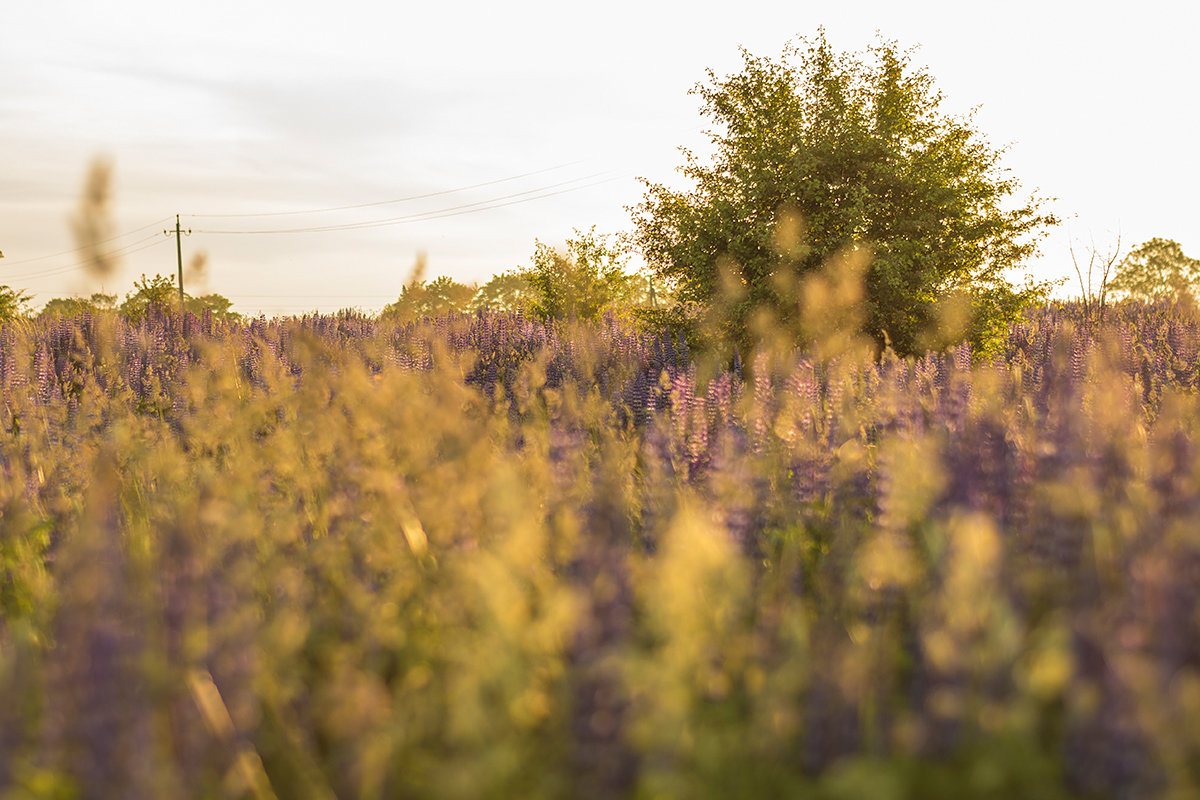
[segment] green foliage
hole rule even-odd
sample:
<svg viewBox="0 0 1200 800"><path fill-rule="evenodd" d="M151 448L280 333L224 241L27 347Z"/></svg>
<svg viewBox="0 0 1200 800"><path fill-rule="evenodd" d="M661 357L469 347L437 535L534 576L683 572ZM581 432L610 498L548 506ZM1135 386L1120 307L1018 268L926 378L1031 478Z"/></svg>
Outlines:
<svg viewBox="0 0 1200 800"><path fill-rule="evenodd" d="M398 322L405 323L429 317L433 318L452 313L464 313L469 311L477 290L475 286L459 283L444 275L426 283L418 277L402 288L401 296L394 302L385 307L381 313L382 318Z"/></svg>
<svg viewBox="0 0 1200 800"><path fill-rule="evenodd" d="M130 321L136 323L143 319L151 308L156 307L164 311L169 310L173 303L178 303L174 276L156 275L150 278L143 274L139 280L135 281L133 291L129 292L118 310Z"/></svg>
<svg viewBox="0 0 1200 800"><path fill-rule="evenodd" d="M947 347L965 339L978 356L991 356L1003 351L1013 327L1030 308L1045 303L1047 299L1047 285L1028 279L1023 286L1005 285L978 286L971 290L960 289L941 298L934 306L937 317L937 323L918 340L920 345L936 349Z"/></svg>
<svg viewBox="0 0 1200 800"><path fill-rule="evenodd" d="M575 237L567 239L565 249L560 251L540 241L536 242L531 267L518 273L528 281L536 294L530 309L543 319L596 319L602 312L630 303L633 291L632 278L626 271L628 257L622 248L604 236L596 234L594 226L587 233L575 230Z"/></svg>
<svg viewBox="0 0 1200 800"><path fill-rule="evenodd" d="M151 304L156 304L165 309L172 308L177 296L173 279L160 276L150 279L143 275L119 309L125 316L135 322L142 319ZM86 298L52 298L42 309L39 316L52 317L75 317L85 312L94 313L116 309L116 295L97 292ZM219 319L236 319L241 316L231 310L232 301L219 294L213 293L195 297L185 293L185 307L188 312L201 316L206 309Z"/></svg>
<svg viewBox="0 0 1200 800"><path fill-rule="evenodd" d="M104 310L111 310L116 309L118 296L115 294L108 294L101 292L96 292L91 294L89 300L97 309Z"/></svg>
<svg viewBox="0 0 1200 800"><path fill-rule="evenodd" d="M0 322L13 320L28 313L28 305L30 297L25 290L18 290L5 285L0 285Z"/></svg>
<svg viewBox="0 0 1200 800"><path fill-rule="evenodd" d="M1117 294L1143 300L1167 297L1174 299L1195 298L1195 292L1200 286L1200 260L1186 256L1178 242L1160 238L1153 238L1131 251L1117 266L1115 275L1108 285L1108 289Z"/></svg>
<svg viewBox="0 0 1200 800"><path fill-rule="evenodd" d="M532 307L536 294L533 286L525 275L518 271L510 271L495 275L479 289L471 303L473 309L485 308L502 312L526 311Z"/></svg>
<svg viewBox="0 0 1200 800"><path fill-rule="evenodd" d="M776 62L743 51L744 70L721 79L712 73L695 89L717 129L709 134L717 153L708 165L688 151L681 171L694 185L685 191L648 183L644 201L634 209L635 241L659 275L677 282L681 300L723 305L720 333L746 347L759 338L754 319L767 317L802 338L796 318L803 280L843 253L864 247L872 256L866 275L862 329L880 345L887 341L900 354L917 352L940 333L939 303L958 292L971 294L976 317L967 330L976 346L988 347L989 332L1001 328L1008 309L1044 295L1048 285L1012 286L1004 275L1033 255L1042 229L1058 221L1041 211L1039 198L1010 203L1019 186L1000 166L1002 151L991 148L967 118L948 117L938 109L942 98L926 70L910 68L910 54L884 40L863 54L834 53L822 30L814 41L801 38Z"/></svg>
<svg viewBox="0 0 1200 800"><path fill-rule="evenodd" d="M53 298L46 303L39 315L50 317L73 317L85 312L94 313L115 310L116 306L117 295L97 292L86 298L73 297L65 298Z"/></svg>
<svg viewBox="0 0 1200 800"><path fill-rule="evenodd" d="M72 317L88 311L94 310L94 306L86 299L74 297L68 298L53 298L47 302L40 313L42 316L53 317Z"/></svg>
<svg viewBox="0 0 1200 800"><path fill-rule="evenodd" d="M214 293L194 297L185 293L185 307L187 311L198 316L209 310L215 319L238 319L240 315L230 310L233 302L222 295Z"/></svg>

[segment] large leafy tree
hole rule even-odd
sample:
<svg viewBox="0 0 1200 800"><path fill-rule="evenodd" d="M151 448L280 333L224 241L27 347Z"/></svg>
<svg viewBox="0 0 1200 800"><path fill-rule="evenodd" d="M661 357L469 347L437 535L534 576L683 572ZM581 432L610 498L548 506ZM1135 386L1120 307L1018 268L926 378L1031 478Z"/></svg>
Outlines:
<svg viewBox="0 0 1200 800"><path fill-rule="evenodd" d="M1186 256L1178 242L1160 238L1153 238L1133 250L1117 265L1115 275L1106 287L1111 291L1134 298L1147 300L1162 297L1174 298L1193 297L1200 286L1200 260Z"/></svg>
<svg viewBox="0 0 1200 800"><path fill-rule="evenodd" d="M835 53L821 30L815 40L797 39L777 62L743 52L743 71L720 79L712 72L694 89L715 129L708 133L716 152L710 164L686 149L682 173L693 185L684 191L649 182L643 202L633 209L636 242L657 274L676 283L680 300L721 307L724 333L745 347L756 340L754 320L768 317L803 340L799 298L804 279L848 253L870 253L860 318L864 332L906 354L928 345L947 305L970 310L966 334L985 349L1023 304L1042 296L1048 286L1029 283L1015 287L1005 275L1034 254L1044 227L1057 222L1036 197L1015 199L1020 185L999 166L1003 151L989 146L968 118L952 117L940 111L942 97L927 70L911 68L909 53L884 40L864 53Z"/></svg>

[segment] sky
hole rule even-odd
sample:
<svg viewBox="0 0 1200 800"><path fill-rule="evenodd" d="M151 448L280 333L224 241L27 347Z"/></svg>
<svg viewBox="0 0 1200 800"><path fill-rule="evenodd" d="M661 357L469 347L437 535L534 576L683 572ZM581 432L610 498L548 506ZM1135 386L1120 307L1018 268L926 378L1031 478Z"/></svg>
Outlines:
<svg viewBox="0 0 1200 800"><path fill-rule="evenodd" d="M1070 246L1085 267L1089 251L1126 250L1153 237L1175 239L1189 255L1200 256L1200 147L1194 40L1200 5L1176 2L905 2L606 2L288 2L210 0L202 4L43 0L5 3L0 13L0 270L0 283L27 291L37 308L51 298L102 291L123 296L139 276L176 273L175 239L162 233L181 215L185 288L192 294L223 293L240 313L275 315L354 308L375 312L398 296L420 254L427 258L426 274L474 283L530 262L536 240L560 246L576 229L615 234L630 228L630 212L646 191L639 179L682 187L680 146L709 155L699 97L688 93L711 69L720 76L740 71L739 47L776 59L789 41L824 30L836 50L862 51L882 36L914 50L912 64L927 68L945 95L944 112L975 115L975 125L991 145L1008 147L1002 164L1065 222L1046 239L1029 272L1039 278L1071 278L1061 292L1077 291ZM99 157L113 164L112 221L120 267L101 282L81 267L71 224L90 165ZM207 259L203 271L189 268L197 252Z"/></svg>

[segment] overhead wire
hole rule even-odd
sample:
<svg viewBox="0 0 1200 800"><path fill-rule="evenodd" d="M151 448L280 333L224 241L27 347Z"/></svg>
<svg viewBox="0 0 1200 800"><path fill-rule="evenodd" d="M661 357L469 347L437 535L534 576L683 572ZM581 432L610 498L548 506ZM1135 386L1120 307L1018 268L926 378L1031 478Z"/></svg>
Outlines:
<svg viewBox="0 0 1200 800"><path fill-rule="evenodd" d="M86 268L88 264L86 260L74 264L58 266L23 274L3 276L5 280L35 280L64 274ZM122 257L146 250L168 242L161 234L153 234L107 253L107 257Z"/></svg>
<svg viewBox="0 0 1200 800"><path fill-rule="evenodd" d="M466 186L392 199L365 203L303 210L251 213L213 214L187 214L191 218L223 218L268 217L312 214L351 210L389 205L436 197L509 182L532 176L546 173L583 163L581 159L563 164Z"/></svg>
<svg viewBox="0 0 1200 800"><path fill-rule="evenodd" d="M556 196L621 180L621 176L616 176L593 182L579 186L546 193L531 197L513 200L506 202L496 202L485 207L438 213L434 216L427 217L431 219L441 219L496 209ZM418 222L427 220L414 220ZM500 200L505 198L496 198Z"/></svg>
<svg viewBox="0 0 1200 800"><path fill-rule="evenodd" d="M470 213L475 213L559 195L611 182L620 178L614 177L574 186L569 185L605 175L611 175L611 172L599 172L569 180L485 200L428 211L394 217L337 224L278 229L237 230L197 229L192 232L199 234L244 235L328 232L363 229L445 218Z"/></svg>
<svg viewBox="0 0 1200 800"><path fill-rule="evenodd" d="M583 162L578 160L541 169L460 187L376 202L302 210L240 214L186 214L190 218L235 218L288 216L360 209L401 203L447 195L500 184L569 167ZM397 218L363 221L332 226L315 226L311 230L349 230L417 220L439 214L539 192L598 176L605 173L594 174L490 200ZM14 267L83 252L87 245L36 257L14 260L6 259L0 266L4 268ZM139 227L99 240L90 246L107 244L171 221L169 215ZM57 274L79 268L83 263L18 275L4 275L4 279L19 279ZM284 230L256 231L201 231L207 233L272 233L307 232L310 227ZM143 239L122 247L130 247L147 240Z"/></svg>
<svg viewBox="0 0 1200 800"><path fill-rule="evenodd" d="M236 230L194 229L194 234L217 234L242 235L304 233L344 231L428 221L481 212L552 197L620 180L623 176L613 176L613 171L594 173L576 178L484 200L395 217L319 226L310 226L293 228ZM278 301L311 299L370 300L392 299L391 295L360 294L356 295L282 295L239 295L228 296L243 302L257 300L273 300ZM259 311L292 312L298 307L295 303L287 304L274 303L259 307ZM577 185L581 180L588 182Z"/></svg>
<svg viewBox="0 0 1200 800"><path fill-rule="evenodd" d="M578 191L619 180L611 171L593 173L546 185L483 200L393 217L335 224L292 228L233 230L199 229L193 233L220 235L244 235L347 231L441 219L492 210ZM505 183L561 169L582 162L576 161L461 187L388 200L315 209L247 214L189 214L180 216L209 219L288 216L364 209L442 196ZM32 258L3 262L4 267L16 266L84 252L91 247L108 244L171 221L172 217L164 217L146 225L105 238L90 245ZM2 280L36 280L53 277L86 268L88 261L81 261L74 264L51 267L21 274L3 275ZM167 239L154 234L123 245L106 254L111 257L124 257L167 243ZM285 299L386 299L391 296L370 295L235 295L240 298Z"/></svg>
<svg viewBox="0 0 1200 800"><path fill-rule="evenodd" d="M6 259L1 266L6 268L35 262L83 252L89 246L81 246L71 249L46 255L12 261ZM165 217L148 224L95 242L90 246L96 246L110 243L150 228L155 227L170 221L172 217Z"/></svg>

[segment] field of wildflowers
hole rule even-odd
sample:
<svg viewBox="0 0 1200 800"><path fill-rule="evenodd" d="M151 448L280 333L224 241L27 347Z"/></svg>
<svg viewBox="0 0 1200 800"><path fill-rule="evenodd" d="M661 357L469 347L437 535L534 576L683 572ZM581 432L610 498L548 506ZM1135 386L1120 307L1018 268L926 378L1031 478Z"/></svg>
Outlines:
<svg viewBox="0 0 1200 800"><path fill-rule="evenodd" d="M0 797L555 798L919 798L1194 797L1200 790L1200 330L1187 311L1168 305L1118 304L1101 326L1070 304L1038 309L1012 329L1004 352L983 363L964 346L916 359L777 352L736 373L613 317L578 327L484 312L399 326L351 314L243 322L152 312L134 326L113 313L13 322L0 329Z"/></svg>

